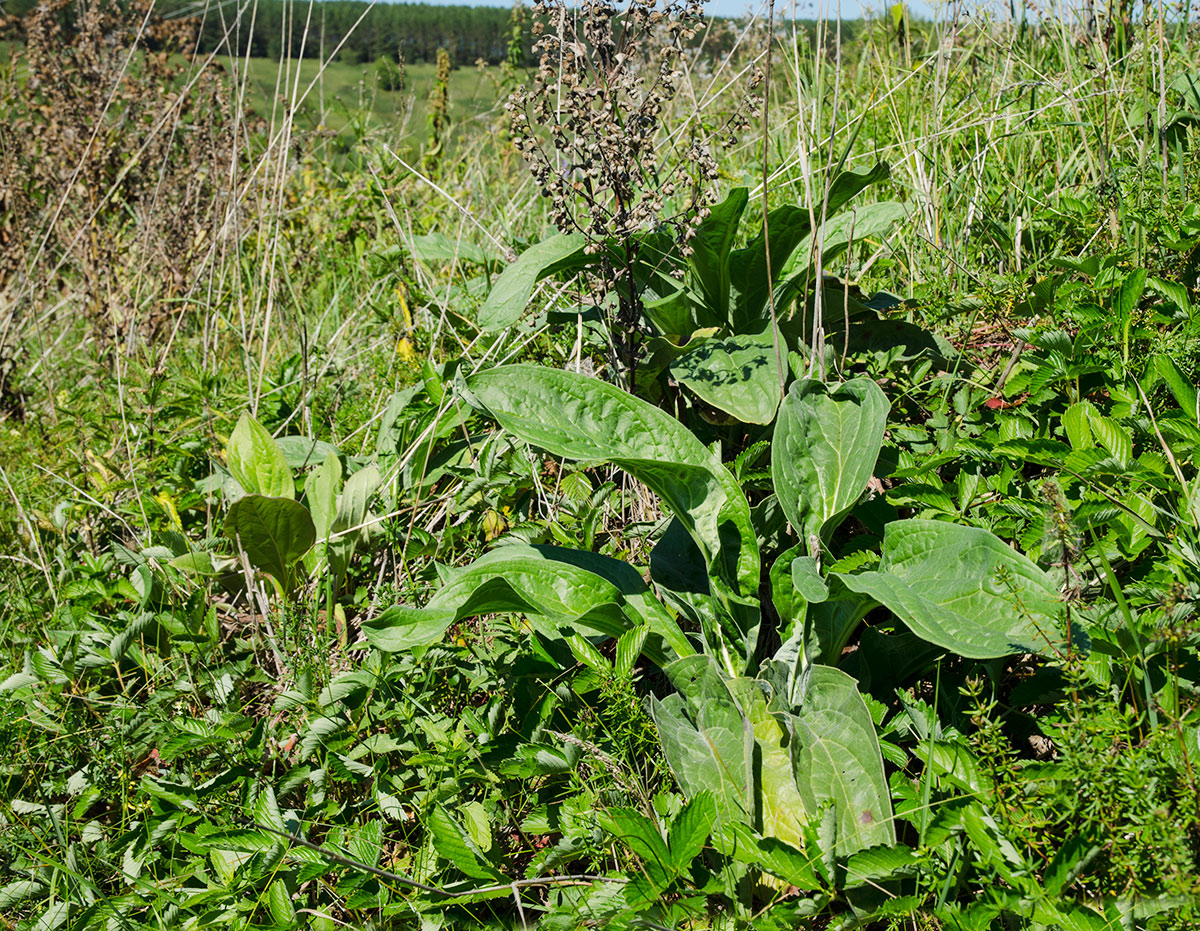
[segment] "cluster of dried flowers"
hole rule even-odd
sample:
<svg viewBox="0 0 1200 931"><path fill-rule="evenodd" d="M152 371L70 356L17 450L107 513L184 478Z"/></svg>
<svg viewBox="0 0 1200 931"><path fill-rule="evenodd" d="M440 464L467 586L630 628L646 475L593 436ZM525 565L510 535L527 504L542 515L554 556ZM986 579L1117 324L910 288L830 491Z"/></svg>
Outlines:
<svg viewBox="0 0 1200 931"><path fill-rule="evenodd" d="M705 194L717 174L717 164L706 139L693 137L681 146L661 139L664 111L676 93L683 76L680 59L704 22L700 0L669 0L660 8L657 0L632 0L624 11L608 0L591 0L574 9L558 2L539 2L534 8L535 49L540 65L528 84L508 100L515 144L527 159L544 196L550 200L552 219L560 229L585 232L595 253L607 239L622 240L653 228L663 220L664 203L678 193L689 194L683 211L694 221L700 215Z"/></svg>
<svg viewBox="0 0 1200 931"><path fill-rule="evenodd" d="M596 255L593 294L615 295L619 309L609 331L630 378L645 329L637 270L646 233L668 230L684 255L715 195L718 166L715 150L746 125L747 106L736 111L720 129L710 132L698 118L670 123L670 106L685 78L685 59L704 24L701 0L631 0L620 8L610 0L589 0L574 8L562 0L541 0L534 8L534 49L540 64L528 82L507 101L514 144L526 159L544 197L549 201L551 219L560 230L585 234L589 253Z"/></svg>
<svg viewBox="0 0 1200 931"><path fill-rule="evenodd" d="M213 67L203 69L185 59L195 48L196 21L154 17L149 0L76 4L71 0L45 0L23 18L0 18L0 37L20 40L9 49L15 64L0 73L0 241L0 300L9 310L0 321L0 346L7 345L26 310L45 291L68 294L101 339L133 329L149 339L168 327L221 220L236 152L236 121L226 84Z"/></svg>

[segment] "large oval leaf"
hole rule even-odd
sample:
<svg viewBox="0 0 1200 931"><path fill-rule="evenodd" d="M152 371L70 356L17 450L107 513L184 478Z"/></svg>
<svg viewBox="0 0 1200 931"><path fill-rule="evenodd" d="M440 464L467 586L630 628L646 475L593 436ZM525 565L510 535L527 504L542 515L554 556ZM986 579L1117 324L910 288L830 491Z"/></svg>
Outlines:
<svg viewBox="0 0 1200 931"><path fill-rule="evenodd" d="M699 440L669 414L617 388L590 377L535 365L510 365L483 372L468 380L469 391L509 432L555 455L571 459L611 461L644 483L665 501L699 546L713 575L745 598L754 597L759 583L759 554L747 500L733 476Z"/></svg>
<svg viewBox="0 0 1200 931"><path fill-rule="evenodd" d="M913 519L893 522L886 526L879 570L855 575L837 574L848 589L868 595L889 609L921 638L965 657L980 659L999 657L1020 652L1041 652L1057 639L1062 602L1051 580L1040 568L984 529L938 521Z"/></svg>
<svg viewBox="0 0 1200 931"><path fill-rule="evenodd" d="M247 494L286 498L295 498L295 491L291 469L283 452L268 431L247 413L243 413L229 439L226 449L226 463L231 474Z"/></svg>
<svg viewBox="0 0 1200 931"><path fill-rule="evenodd" d="M651 660L661 664L675 657L694 653L690 643L662 606L655 600L637 571L626 564L594 553L581 553L550 546L509 545L497 548L451 576L424 608L393 607L362 626L371 645L390 652L424 647L438 641L452 624L473 616L495 613L520 613L548 634L558 636L560 627L573 627L585 632L618 636L635 625L645 624L657 638L646 641L645 652Z"/></svg>
<svg viewBox="0 0 1200 931"><path fill-rule="evenodd" d="M556 272L583 266L591 259L583 252L587 240L580 234L557 234L528 248L499 276L480 310L477 323L482 330L491 331L502 330L516 322L525 311L537 282Z"/></svg>
<svg viewBox="0 0 1200 931"><path fill-rule="evenodd" d="M710 655L698 655L674 662L666 670L678 692L660 701L651 696L650 708L668 764L686 795L693 798L703 792L712 792L721 822L752 823L757 808L754 769L754 735L752 727L729 690L729 682Z"/></svg>
<svg viewBox="0 0 1200 931"><path fill-rule="evenodd" d="M792 758L797 787L808 811L815 814L832 805L837 815L837 855L846 856L869 846L895 844L895 836L891 801L874 724L853 678L832 667L813 665L799 681L798 710L789 718L793 729Z"/></svg>
<svg viewBox="0 0 1200 931"><path fill-rule="evenodd" d="M880 451L890 405L881 389L872 380L861 378L844 383L830 393L822 382L801 378L792 385L780 408L772 446L773 479L778 499L790 523L801 537L801 545L808 555L816 556L820 541L824 541L867 488Z"/></svg>
<svg viewBox="0 0 1200 931"><path fill-rule="evenodd" d="M788 351L782 336L772 326L759 333L733 336L722 340L714 339L706 340L674 362L671 367L672 375L705 402L745 423L768 424L774 419L782 396L782 359Z"/></svg>
<svg viewBox="0 0 1200 931"><path fill-rule="evenodd" d="M308 510L292 499L251 494L230 505L225 524L226 533L242 547L253 566L273 576L285 590L289 588L292 567L315 543L316 531Z"/></svg>

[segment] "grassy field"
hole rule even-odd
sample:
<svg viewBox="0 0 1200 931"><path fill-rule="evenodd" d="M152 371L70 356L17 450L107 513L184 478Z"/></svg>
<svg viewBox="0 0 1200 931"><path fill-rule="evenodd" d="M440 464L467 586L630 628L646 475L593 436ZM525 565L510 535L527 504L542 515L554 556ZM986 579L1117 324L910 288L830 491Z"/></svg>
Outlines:
<svg viewBox="0 0 1200 931"><path fill-rule="evenodd" d="M405 91L378 91L372 66L225 59L202 73L180 58L123 49L104 17L70 38L34 29L0 55L0 702L0 926L19 929L308 928L1032 929L1173 931L1200 927L1200 507L1200 204L1195 146L1197 39L1168 19L1025 25L947 14L930 23L889 16L842 40L835 21L814 41L757 23L671 58L672 31L650 29L625 57L604 51L606 19L562 40L539 73L452 71L440 105L433 65L408 66Z"/></svg>
<svg viewBox="0 0 1200 931"><path fill-rule="evenodd" d="M392 137L404 140L407 145L420 145L427 133L428 102L436 77L436 65L425 63L405 65L406 88L396 91L379 89L375 66L332 61L323 63L310 58L281 65L268 59L226 59L221 60L232 81L245 88L245 103L257 116L278 118L281 113L294 108L300 126L306 130L330 129L352 139L353 129L386 129ZM462 124L497 116L498 69L453 69L449 83L450 122Z"/></svg>

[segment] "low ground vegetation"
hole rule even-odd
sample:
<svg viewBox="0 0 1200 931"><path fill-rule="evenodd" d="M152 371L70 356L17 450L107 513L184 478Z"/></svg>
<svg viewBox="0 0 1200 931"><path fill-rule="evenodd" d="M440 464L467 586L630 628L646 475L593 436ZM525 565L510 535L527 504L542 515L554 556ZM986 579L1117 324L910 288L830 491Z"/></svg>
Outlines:
<svg viewBox="0 0 1200 931"><path fill-rule="evenodd" d="M475 73L428 65L277 62L196 53L194 27L98 6L67 26L51 5L29 14L0 66L0 461L4 652L0 674L0 919L7 928L570 928L1171 929L1200 927L1200 668L1195 606L1200 595L1200 354L1196 40L1175 20L1116 18L1089 23L887 19L811 31L748 22L710 54L697 8L644 2L614 20L604 4L513 13L512 57Z"/></svg>

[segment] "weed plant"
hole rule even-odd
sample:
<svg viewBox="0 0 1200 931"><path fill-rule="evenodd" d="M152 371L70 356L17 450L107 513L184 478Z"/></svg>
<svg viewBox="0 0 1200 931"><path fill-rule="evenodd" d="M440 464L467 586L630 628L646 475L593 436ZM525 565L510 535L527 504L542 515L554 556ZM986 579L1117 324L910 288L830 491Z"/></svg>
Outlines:
<svg viewBox="0 0 1200 931"><path fill-rule="evenodd" d="M544 10L542 66L469 72L408 65L402 91L335 59L251 60L234 46L193 57L194 24L91 3L72 26L53 3L14 23L0 69L0 455L4 662L0 680L0 918L11 928L769 927L1171 929L1200 926L1196 597L1200 587L1196 292L1195 38L1160 10L1115 10L1095 23L945 12L929 23L905 13L859 23L704 23L692 6ZM918 527L998 547L976 594L994 606L961 630L930 634L919 611L878 586L900 577L899 530ZM819 494L797 469L822 470L819 435L781 452L804 423L881 411L878 449L847 427L840 474L864 479L813 518ZM693 731L748 764L741 810L679 752ZM760 251L773 288L758 329L694 311L745 300L734 271ZM921 597L958 616L934 581L970 576L954 545L935 550ZM969 645L1003 614L1026 639L994 649ZM773 42L766 126L746 96ZM821 695L844 700L839 745L821 728ZM724 530L684 527L720 491ZM637 441L630 410L658 425L636 456L612 448ZM232 36L248 9L207 8ZM514 137L501 98L523 82ZM883 818L845 807L867 792Z"/></svg>

